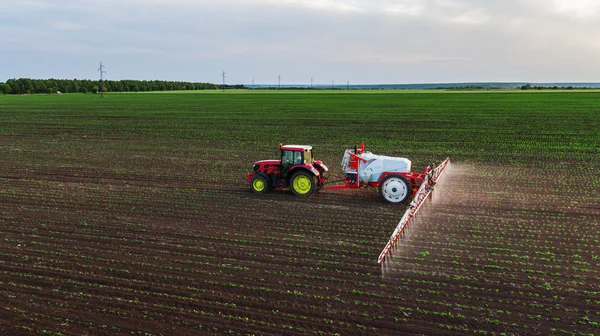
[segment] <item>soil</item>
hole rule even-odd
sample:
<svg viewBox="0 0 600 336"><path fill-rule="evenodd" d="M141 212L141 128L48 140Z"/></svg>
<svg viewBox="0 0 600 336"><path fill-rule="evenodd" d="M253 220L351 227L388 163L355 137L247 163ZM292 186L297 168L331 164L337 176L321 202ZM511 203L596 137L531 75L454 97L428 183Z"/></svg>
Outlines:
<svg viewBox="0 0 600 336"><path fill-rule="evenodd" d="M88 169L62 166L20 167L16 164L2 168L6 174L0 178L0 310L0 335L190 335L213 334L256 335L343 335L366 334L389 335L458 335L468 333L539 335L571 333L600 333L599 207L596 191L583 187L573 194L569 181L555 178L557 170L531 172L525 167L500 167L453 163L429 200L382 266L375 262L405 208L384 203L375 190L324 190L306 199L296 197L286 190L263 195L252 194L242 175L236 180L227 175L215 177L209 164L193 175L183 170L184 163L172 166L168 176L160 168L118 173L108 168ZM591 178L582 171L577 179Z"/></svg>

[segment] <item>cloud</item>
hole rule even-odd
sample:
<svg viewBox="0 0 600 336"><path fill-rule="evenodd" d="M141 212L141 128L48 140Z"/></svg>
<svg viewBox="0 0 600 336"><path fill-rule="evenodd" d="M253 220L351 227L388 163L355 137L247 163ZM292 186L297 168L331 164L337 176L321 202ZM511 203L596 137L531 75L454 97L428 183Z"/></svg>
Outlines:
<svg viewBox="0 0 600 336"><path fill-rule="evenodd" d="M555 8L556 12L563 13L569 15L573 15L577 17L596 17L600 8L600 2L596 0L551 0L550 2Z"/></svg>
<svg viewBox="0 0 600 336"><path fill-rule="evenodd" d="M470 10L453 16L441 16L440 21L444 22L460 24L469 25L480 25L485 23L489 21L490 15L485 10L481 9Z"/></svg>
<svg viewBox="0 0 600 336"><path fill-rule="evenodd" d="M369 63L376 62L381 65L405 65L421 63L440 62L464 62L469 60L468 58L441 56L422 54L418 54L402 53L396 55L366 54L352 55L350 59L360 62Z"/></svg>
<svg viewBox="0 0 600 336"><path fill-rule="evenodd" d="M87 27L83 25L75 22L69 21L53 21L48 24L49 29L60 30L78 30L78 31L86 28Z"/></svg>
<svg viewBox="0 0 600 336"><path fill-rule="evenodd" d="M420 15L423 13L424 7L423 5L416 1L407 1L405 2L399 2L390 4L382 8L382 12L397 15L406 15L415 17Z"/></svg>
<svg viewBox="0 0 600 336"><path fill-rule="evenodd" d="M407 82L428 79L446 82L456 80L527 80L531 78L589 79L600 78L597 65L600 48L596 32L600 31L600 1L594 0L232 0L67 0L60 1L42 0L13 1L0 0L0 49L6 62L0 63L0 73L12 73L24 53L38 59L59 58L65 65L89 58L94 65L101 59L111 66L111 75L144 77L147 65L138 61L155 59L170 78L186 77L193 73L214 74L204 80L220 81L219 72L226 69L230 81L247 82L259 73L280 73L288 81L298 81L317 69L326 77L340 76L353 81ZM66 65L63 70L69 78L80 76ZM27 68L34 72L36 65L29 63Z"/></svg>
<svg viewBox="0 0 600 336"><path fill-rule="evenodd" d="M31 0L22 0L17 3L13 2L4 1L0 2L0 6L4 7L4 5L8 5L7 7L24 10L27 9L46 9L54 7L56 5L50 2L41 0L37 1Z"/></svg>
<svg viewBox="0 0 600 336"><path fill-rule="evenodd" d="M276 0L269 3L288 4L304 7L311 9L320 10L326 10L346 12L352 12L361 11L365 9L359 3L350 1L323 0L322 0Z"/></svg>

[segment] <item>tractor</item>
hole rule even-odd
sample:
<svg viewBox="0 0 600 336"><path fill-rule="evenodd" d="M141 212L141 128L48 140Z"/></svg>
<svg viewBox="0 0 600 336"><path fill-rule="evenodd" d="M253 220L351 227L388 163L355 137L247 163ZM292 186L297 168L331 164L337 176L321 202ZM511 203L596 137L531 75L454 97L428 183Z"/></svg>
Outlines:
<svg viewBox="0 0 600 336"><path fill-rule="evenodd" d="M284 145L280 144L281 155L280 160L265 160L254 162L253 167L253 171L247 175L247 180L251 185L251 190L256 193L266 193L273 190L289 188L295 196L307 197L319 190L323 187L327 179L328 168L320 161L314 159L312 146L300 145Z"/></svg>
<svg viewBox="0 0 600 336"><path fill-rule="evenodd" d="M406 204L411 202L422 187L432 188L438 175L448 163L449 158L436 167L432 162L422 173L411 172L411 161L406 158L377 155L365 150L363 142L361 146L346 150L342 160L342 169L345 176L331 175L340 179L335 181L328 181L329 174L328 169L322 162L313 158L312 146L296 145L280 145L281 155L281 160L266 160L258 161L253 164L253 171L247 175L247 182L251 182L251 190L256 193L265 193L271 190L289 188L296 196L307 197L316 191L323 189L326 183L330 184L338 182L342 184L328 186L327 189L354 189L370 187L377 190L384 201L389 203Z"/></svg>

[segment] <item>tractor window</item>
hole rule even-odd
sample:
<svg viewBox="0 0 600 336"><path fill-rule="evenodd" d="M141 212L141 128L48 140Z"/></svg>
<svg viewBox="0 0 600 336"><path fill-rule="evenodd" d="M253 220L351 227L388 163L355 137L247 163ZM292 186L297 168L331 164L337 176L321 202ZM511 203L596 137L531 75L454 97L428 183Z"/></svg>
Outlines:
<svg viewBox="0 0 600 336"><path fill-rule="evenodd" d="M303 163L303 157L302 152L295 152L294 155L294 165L301 164Z"/></svg>
<svg viewBox="0 0 600 336"><path fill-rule="evenodd" d="M282 158L281 160L283 165L293 165L294 163L294 152L292 151L282 151Z"/></svg>
<svg viewBox="0 0 600 336"><path fill-rule="evenodd" d="M304 163L304 160L303 153L298 151L282 151L282 164L285 165L295 165Z"/></svg>
<svg viewBox="0 0 600 336"><path fill-rule="evenodd" d="M308 152L304 152L304 162L309 165L312 164L312 159L313 161L312 155L312 151L306 151Z"/></svg>
<svg viewBox="0 0 600 336"><path fill-rule="evenodd" d="M295 165L298 164L296 152L292 151L282 151L281 164L281 176L286 176L290 168ZM301 159L300 157L300 161L301 163ZM301 152L300 155L301 157Z"/></svg>

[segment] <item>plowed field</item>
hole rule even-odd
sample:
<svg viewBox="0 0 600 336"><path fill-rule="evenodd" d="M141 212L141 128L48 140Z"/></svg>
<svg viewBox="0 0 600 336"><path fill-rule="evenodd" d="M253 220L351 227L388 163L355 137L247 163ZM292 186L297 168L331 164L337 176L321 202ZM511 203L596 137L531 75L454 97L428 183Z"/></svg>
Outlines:
<svg viewBox="0 0 600 336"><path fill-rule="evenodd" d="M599 163L597 94L430 93L223 93L89 96L83 95L0 97L0 301L0 335L307 335L401 334L574 335L600 333L600 175L593 162ZM277 157L278 142L310 144L335 174L344 150L362 140L376 154L407 156L413 160L413 169L419 171L431 161L452 157L447 174L383 266L375 261L405 209L383 203L374 190L323 191L307 199L295 198L288 190L261 195L252 194L244 179L253 161ZM413 125L407 133L394 125Z"/></svg>

